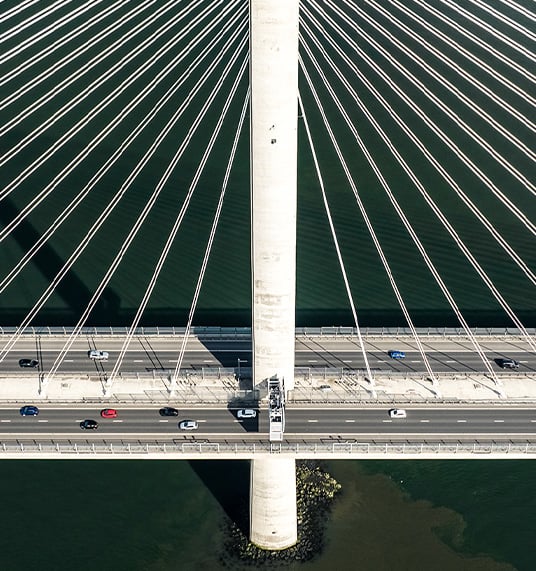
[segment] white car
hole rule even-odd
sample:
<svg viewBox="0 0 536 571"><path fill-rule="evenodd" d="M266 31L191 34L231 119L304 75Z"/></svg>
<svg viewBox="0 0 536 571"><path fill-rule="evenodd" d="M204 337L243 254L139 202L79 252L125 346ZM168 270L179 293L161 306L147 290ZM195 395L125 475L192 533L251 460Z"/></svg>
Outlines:
<svg viewBox="0 0 536 571"><path fill-rule="evenodd" d="M405 418L407 417L406 410L402 409L390 409L389 412L389 416L392 418Z"/></svg>
<svg viewBox="0 0 536 571"><path fill-rule="evenodd" d="M89 350L88 353L88 358L95 360L107 360L109 356L109 353L105 351L97 350Z"/></svg>
<svg viewBox="0 0 536 571"><path fill-rule="evenodd" d="M184 430L194 430L198 429L198 422L193 420L184 420L179 423L179 429Z"/></svg>
<svg viewBox="0 0 536 571"><path fill-rule="evenodd" d="M257 416L257 411L253 409L241 409L237 411L237 418L240 419L247 419L256 418Z"/></svg>

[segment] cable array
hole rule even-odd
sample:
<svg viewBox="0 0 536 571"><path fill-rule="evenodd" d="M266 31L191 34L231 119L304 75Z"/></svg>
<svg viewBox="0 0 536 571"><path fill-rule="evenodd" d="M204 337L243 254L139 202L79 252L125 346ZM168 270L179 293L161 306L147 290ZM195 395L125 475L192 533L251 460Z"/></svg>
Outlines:
<svg viewBox="0 0 536 571"><path fill-rule="evenodd" d="M426 242L407 202L400 197L400 186L422 209L428 223L471 272L470 278L505 315L535 352L536 344L485 256L470 240L433 190L439 184L490 250L497 251L525 288L536 286L533 257L513 236L517 229L528 241L536 234L533 136L536 74L532 71L535 13L514 0L438 0L432 3L421 0L302 0L300 12L300 89L298 110L316 179L372 394L376 392L375 375L361 330L361 301L351 280L354 257L341 238L353 229L337 228L337 216L330 200L333 187L331 168L341 173L356 209L355 225L366 230L425 368L434 396L440 396L437 375L418 330L404 280L391 257L390 237L377 227L358 164L371 173L378 193L408 245L463 330L501 397L504 391L485 351L475 336L458 294L442 271L437 252ZM109 247L110 259L76 318L76 324L44 377L44 385L55 377L113 279L179 172L184 196L176 209L168 208L170 225L159 253L155 250L127 333L104 385L107 392L121 373L129 349L195 197L203 192L200 181L225 134L225 168L216 184L219 194L191 299L185 331L170 378L170 393L177 387L204 280L248 111L249 90L245 93L247 58L247 2L243 0L195 0L178 4L175 0L51 1L24 0L1 14L0 63L7 67L0 80L3 92L0 107L6 118L1 125L0 206L11 205L14 216L1 222L0 245L6 245L57 198L62 206L0 278L0 294L25 279L27 268L78 214L112 175L120 178L47 285L0 351L2 362L102 231L118 213L150 166L159 162L158 178L123 237ZM91 164L90 175L75 181L75 191L63 202L57 197ZM319 147L328 144L337 164L327 164ZM488 203L499 207L509 223L500 225ZM130 168L123 173L120 166L131 153ZM231 111L243 100L238 119Z"/></svg>

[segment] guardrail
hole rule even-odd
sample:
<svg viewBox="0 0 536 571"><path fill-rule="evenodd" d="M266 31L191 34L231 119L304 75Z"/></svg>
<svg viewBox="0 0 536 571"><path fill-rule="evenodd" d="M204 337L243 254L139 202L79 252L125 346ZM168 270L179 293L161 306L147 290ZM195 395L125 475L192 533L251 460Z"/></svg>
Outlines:
<svg viewBox="0 0 536 571"><path fill-rule="evenodd" d="M235 457L252 458L258 455L289 455L298 458L361 457L427 457L431 455L440 457L472 457L477 458L518 456L530 458L536 457L536 441L471 441L467 442L431 441L414 442L380 441L365 442L334 440L314 442L221 442L199 441L180 442L146 441L93 442L89 441L47 441L47 442L15 440L0 442L0 457L33 457L41 455L49 457L72 456L118 458L164 456L186 456L190 458L218 457L225 458Z"/></svg>
<svg viewBox="0 0 536 571"><path fill-rule="evenodd" d="M192 328L191 333L196 336L203 337L251 337L251 327L222 327L214 326L206 327L198 326ZM296 336L321 336L328 337L353 336L357 335L357 329L353 327L333 326L327 327L301 327L295 329ZM411 329L403 327L365 327L360 330L362 335L372 337L412 336ZM135 330L135 336L183 336L185 332L185 327L140 327ZM126 327L84 327L79 331L78 336L125 336L130 328ZM53 327L45 326L37 327L33 326L25 329L22 334L31 336L48 335L69 335L74 331L74 327ZM482 328L476 327L471 329L471 333L477 336L521 336L521 332L516 328L505 327L497 328ZM448 328L429 327L416 329L419 336L466 336L466 332L461 328ZM5 326L0 326L0 334L10 335L16 332L17 327ZM527 332L531 335L536 335L536 328L527 328Z"/></svg>

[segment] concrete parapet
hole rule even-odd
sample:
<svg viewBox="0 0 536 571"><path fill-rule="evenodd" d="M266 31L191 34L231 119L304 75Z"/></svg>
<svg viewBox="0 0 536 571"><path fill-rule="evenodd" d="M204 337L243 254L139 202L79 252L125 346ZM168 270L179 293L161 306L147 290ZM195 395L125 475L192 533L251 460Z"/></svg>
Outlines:
<svg viewBox="0 0 536 571"><path fill-rule="evenodd" d="M252 460L257 463L256 499L256 519L251 522L263 533L272 525L282 524L281 531L286 531L289 538L296 537L291 528L291 521L297 522L295 512L290 513L294 499L287 496L284 491L289 485L295 491L294 464L296 459L333 460L340 459L396 460L457 459L536 459L536 442L533 434L518 435L512 440L484 435L480 438L436 438L432 435L420 440L416 438L385 441L356 441L352 438L303 442L268 443L184 442L139 439L134 441L99 439L95 441L77 441L53 438L13 439L3 439L0 448L0 459L83 459L154 460L158 459L197 460L201 459L224 460ZM271 464L261 467L262 460ZM285 498L289 505L284 505Z"/></svg>
<svg viewBox="0 0 536 571"><path fill-rule="evenodd" d="M251 461L250 512L250 540L256 545L264 549L279 550L287 548L295 544L297 540L296 474L295 458L269 457L263 457Z"/></svg>

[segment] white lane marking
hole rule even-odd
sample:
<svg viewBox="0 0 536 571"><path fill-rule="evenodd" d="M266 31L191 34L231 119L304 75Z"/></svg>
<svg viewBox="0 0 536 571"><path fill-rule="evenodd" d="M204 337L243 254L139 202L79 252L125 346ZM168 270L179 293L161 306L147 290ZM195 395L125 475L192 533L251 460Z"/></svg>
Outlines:
<svg viewBox="0 0 536 571"><path fill-rule="evenodd" d="M349 419L344 421L347 423L354 423L355 421L355 419Z"/></svg>
<svg viewBox="0 0 536 571"><path fill-rule="evenodd" d="M140 363L144 361L140 359L139 359L133 360L134 363Z"/></svg>
<svg viewBox="0 0 536 571"><path fill-rule="evenodd" d="M465 423L468 421L466 420L457 420L458 423Z"/></svg>
<svg viewBox="0 0 536 571"><path fill-rule="evenodd" d="M446 363L454 363L457 361L453 360L446 360Z"/></svg>
<svg viewBox="0 0 536 571"><path fill-rule="evenodd" d="M207 360L202 361L206 363L211 363L215 361L210 359L209 359Z"/></svg>
<svg viewBox="0 0 536 571"><path fill-rule="evenodd" d="M412 360L409 362L414 363L419 363L422 361L418 360Z"/></svg>
<svg viewBox="0 0 536 571"><path fill-rule="evenodd" d="M41 419L39 420L38 421L38 422L43 423L49 422L47 421L49 420Z"/></svg>
<svg viewBox="0 0 536 571"><path fill-rule="evenodd" d="M352 363L352 360L343 360L344 363Z"/></svg>
<svg viewBox="0 0 536 571"><path fill-rule="evenodd" d="M308 422L311 423L316 423L319 421L316 419L309 419Z"/></svg>
<svg viewBox="0 0 536 571"><path fill-rule="evenodd" d="M171 363L175 363L179 360L175 359L176 360L171 359L167 361Z"/></svg>
<svg viewBox="0 0 536 571"><path fill-rule="evenodd" d="M376 362L380 363L384 363L388 361L383 360L379 360Z"/></svg>
<svg viewBox="0 0 536 571"><path fill-rule="evenodd" d="M170 421L168 420L159 420L160 423L167 423Z"/></svg>
<svg viewBox="0 0 536 571"><path fill-rule="evenodd" d="M312 363L319 362L317 360L308 360L308 362Z"/></svg>
<svg viewBox="0 0 536 571"><path fill-rule="evenodd" d="M64 359L63 362L68 362L70 363L75 361L72 359Z"/></svg>
<svg viewBox="0 0 536 571"><path fill-rule="evenodd" d="M503 420L494 420L495 423L502 423L505 421Z"/></svg>
<svg viewBox="0 0 536 571"><path fill-rule="evenodd" d="M382 422L386 423L390 423L393 421L391 420L382 420Z"/></svg>
<svg viewBox="0 0 536 571"><path fill-rule="evenodd" d="M429 420L420 420L421 423L428 423L431 421Z"/></svg>
<svg viewBox="0 0 536 571"><path fill-rule="evenodd" d="M205 423L208 421L206 419L204 420L199 420L196 422Z"/></svg>
<svg viewBox="0 0 536 571"><path fill-rule="evenodd" d="M112 421L115 423L122 423L123 421L124 420L116 419Z"/></svg>
<svg viewBox="0 0 536 571"><path fill-rule="evenodd" d="M0 420L0 422L6 423L10 423L12 421L10 420Z"/></svg>
<svg viewBox="0 0 536 571"><path fill-rule="evenodd" d="M536 420L530 420L531 423L536 423Z"/></svg>

